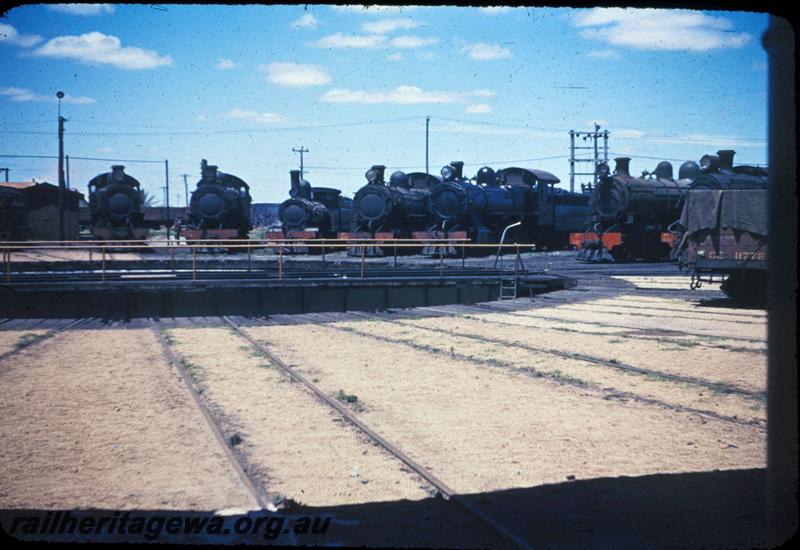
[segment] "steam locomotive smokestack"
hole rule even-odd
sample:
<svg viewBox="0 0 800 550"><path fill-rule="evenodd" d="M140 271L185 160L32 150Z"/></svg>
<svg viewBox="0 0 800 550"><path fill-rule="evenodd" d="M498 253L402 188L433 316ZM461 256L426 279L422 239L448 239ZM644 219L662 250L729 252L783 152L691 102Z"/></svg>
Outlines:
<svg viewBox="0 0 800 550"><path fill-rule="evenodd" d="M454 168L454 179L458 180L462 179L464 162L462 161L453 161L449 164Z"/></svg>
<svg viewBox="0 0 800 550"><path fill-rule="evenodd" d="M733 159L735 154L735 150L720 150L716 153L720 160L720 168L731 169L733 168Z"/></svg>
<svg viewBox="0 0 800 550"><path fill-rule="evenodd" d="M373 165L372 168L378 172L378 176L377 181L379 182L383 182L385 181L384 176L385 168L387 168L383 165Z"/></svg>
<svg viewBox="0 0 800 550"><path fill-rule="evenodd" d="M203 167L203 180L208 181L215 181L217 178L217 165L211 165L205 164Z"/></svg>
<svg viewBox="0 0 800 550"><path fill-rule="evenodd" d="M291 186L292 197L298 193L300 185L300 170L290 170Z"/></svg>
<svg viewBox="0 0 800 550"><path fill-rule="evenodd" d="M615 174L623 176L630 176L629 167L631 157L618 157L614 159L616 163L615 170Z"/></svg>

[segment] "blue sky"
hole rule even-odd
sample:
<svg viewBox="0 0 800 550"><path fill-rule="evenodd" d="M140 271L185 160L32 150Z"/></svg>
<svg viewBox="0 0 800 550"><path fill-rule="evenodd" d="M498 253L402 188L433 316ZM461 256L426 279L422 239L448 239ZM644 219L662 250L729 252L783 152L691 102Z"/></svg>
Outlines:
<svg viewBox="0 0 800 550"><path fill-rule="evenodd" d="M536 167L554 173L569 186L569 129L590 130L594 121L610 131L610 156L630 155L633 173L654 168L659 159L687 160L724 148L737 149L737 162L766 163L767 107L767 57L759 41L768 24L767 14L686 10L424 7L146 5L25 5L7 11L0 25L0 155L56 155L57 90L66 92L61 113L68 119L65 152L73 157L169 160L171 201L184 203L182 173L189 174L190 187L198 180L201 157L248 182L256 202L278 202L288 197L288 172L300 162L292 147L306 146L307 179L314 185L343 188L350 195L364 183L363 173L374 163L408 171L424 169L425 116L430 116L430 169L434 173L451 160L464 160L469 176L483 165ZM57 180L54 160L0 158L0 167L11 168L10 180ZM165 177L163 165L126 163L127 171L160 197ZM84 191L89 178L108 169L110 162L71 160L71 185Z"/></svg>

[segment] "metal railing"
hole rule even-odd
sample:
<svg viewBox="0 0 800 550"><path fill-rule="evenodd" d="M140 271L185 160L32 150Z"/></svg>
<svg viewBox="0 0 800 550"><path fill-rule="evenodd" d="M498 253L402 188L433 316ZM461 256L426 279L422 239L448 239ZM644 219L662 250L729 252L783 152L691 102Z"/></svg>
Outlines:
<svg viewBox="0 0 800 550"><path fill-rule="evenodd" d="M277 262L277 278L282 281L285 277L287 249L299 247L312 250L320 248L322 266L326 266L325 252L353 249L358 250L360 278L365 278L367 271L367 251L376 247L391 248L394 256L393 268L398 268L398 250L409 249L421 249L426 246L436 246L438 250L438 262L430 269L437 270L442 278L449 264L444 249L457 246L461 248L461 258L456 258L464 268L468 250L483 250L490 249L516 251L513 273L515 277L519 275L521 249L535 249L532 243L477 244L465 239L266 239L259 240L221 239L217 240L123 241L116 242L102 241L0 241L5 282L10 284L16 275L22 275L21 271L15 274L12 268L15 263L27 262L28 264L49 261L78 263L78 269L72 269L77 279L84 273L99 273L102 282L106 282L109 274L119 272L108 262L141 261L146 264L148 259L140 257L131 259L114 258L112 254L165 251L169 252L170 267L169 272L174 275L181 271L176 268L176 256L180 253L184 259L191 257L191 281L198 281L198 273L210 268L198 268L198 253L210 249L224 249L228 252L247 252L246 272L254 271L253 250L271 249L276 252L256 259L261 263ZM59 251L82 252L87 255L82 258L67 258L37 253L47 251ZM95 267L94 256L98 251L101 257L98 271ZM38 257L23 259L19 256L30 254ZM240 272L244 270L240 268L226 270ZM258 269L262 274L270 270ZM216 267L217 272L227 269ZM501 264L501 271L505 271L505 266ZM432 265L423 263L419 267Z"/></svg>

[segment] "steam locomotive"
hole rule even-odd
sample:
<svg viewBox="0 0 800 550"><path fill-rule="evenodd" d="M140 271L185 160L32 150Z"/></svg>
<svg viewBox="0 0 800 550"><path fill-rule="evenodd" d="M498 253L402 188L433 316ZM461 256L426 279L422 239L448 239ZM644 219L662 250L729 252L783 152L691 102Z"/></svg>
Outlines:
<svg viewBox="0 0 800 550"><path fill-rule="evenodd" d="M437 227L447 232L463 230L471 241L477 243L499 243L506 228L519 221L519 226L509 228L508 239L519 242L532 243L545 248L558 248L568 246L570 231L582 229L589 219L588 196L569 192L555 188L558 178L547 171L512 167L496 171L489 167L480 168L473 181L463 177L463 161L454 161L440 171L444 181L433 186L430 192L430 207Z"/></svg>
<svg viewBox="0 0 800 550"><path fill-rule="evenodd" d="M281 231L269 231L266 238L302 240L307 239L336 239L342 231L349 231L352 221L352 199L341 196L341 190L333 188L319 187L312 187L308 181L302 179L298 170L291 170L290 175L291 181L290 198L280 204L278 217L281 222ZM301 243L283 249L290 253L322 253L322 247L307 247Z"/></svg>
<svg viewBox="0 0 800 550"><path fill-rule="evenodd" d="M418 172L407 174L401 171L393 172L387 185L385 178L385 165L374 165L365 174L368 183L357 191L353 200L353 232L341 235L345 237L356 237L378 239L412 239L415 235L427 232L432 224L429 209L429 187L439 181L435 176ZM384 251L379 247L368 249L367 253L371 255L381 255ZM402 247L397 252L406 253L419 252L415 247Z"/></svg>
<svg viewBox="0 0 800 550"><path fill-rule="evenodd" d="M679 268L690 272L692 277L691 288L699 288L703 282L717 282L722 279L721 290L735 299L766 299L766 284L768 225L767 205L768 201L768 172L760 167L733 164L734 150L721 150L715 155L705 155L701 160L702 172L690 186L679 223L683 234L676 249Z"/></svg>
<svg viewBox="0 0 800 550"><path fill-rule="evenodd" d="M226 239L247 238L252 227L250 217L250 205L252 200L249 191L249 185L238 177L218 171L218 166L208 165L204 158L201 162L201 178L191 196L189 218L181 232L188 240L208 239Z"/></svg>
<svg viewBox="0 0 800 550"><path fill-rule="evenodd" d="M629 169L630 157L618 157L613 176L606 163L597 164L599 182L592 192L590 203L592 227L596 240L587 240L586 233L573 233L570 238L573 243L581 246L577 259L592 261L628 261L641 259L652 261L668 259L676 236L668 230L670 226L679 217L689 185L700 169L695 162L688 161L680 167L678 180L673 179L672 165L665 161L660 162L653 173L645 173L639 178L631 176Z"/></svg>
<svg viewBox="0 0 800 550"><path fill-rule="evenodd" d="M299 171L293 169L290 173L291 181L290 198L280 204L279 215L283 237L292 236L306 238L336 238L339 232L349 230L352 220L352 199L342 197L340 189L321 187L312 187L307 180L301 179Z"/></svg>
<svg viewBox="0 0 800 550"><path fill-rule="evenodd" d="M124 172L124 165L113 165L110 172L101 174L95 177L88 183L91 232L94 238L103 240L122 239L143 240L147 238L149 230L145 223L142 208L142 194L140 182Z"/></svg>

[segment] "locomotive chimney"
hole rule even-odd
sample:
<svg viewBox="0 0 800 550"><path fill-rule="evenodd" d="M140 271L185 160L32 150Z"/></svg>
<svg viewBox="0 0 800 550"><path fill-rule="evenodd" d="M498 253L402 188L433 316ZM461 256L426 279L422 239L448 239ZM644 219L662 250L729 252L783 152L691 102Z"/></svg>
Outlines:
<svg viewBox="0 0 800 550"><path fill-rule="evenodd" d="M290 194L293 197L297 195L299 191L300 185L300 170L290 170L291 185Z"/></svg>
<svg viewBox="0 0 800 550"><path fill-rule="evenodd" d="M215 181L217 178L217 165L210 165L206 164L204 167L202 176L204 181Z"/></svg>
<svg viewBox="0 0 800 550"><path fill-rule="evenodd" d="M380 182L381 183L385 182L384 176L385 168L387 168L383 165L373 165L372 168L373 169L377 171L378 175L376 182Z"/></svg>
<svg viewBox="0 0 800 550"><path fill-rule="evenodd" d="M111 173L111 178L116 181L122 181L124 178L124 165L111 165L112 172Z"/></svg>
<svg viewBox="0 0 800 550"><path fill-rule="evenodd" d="M629 165L631 158L629 157L618 157L614 159L616 163L615 170L615 174L622 176L630 177Z"/></svg>
<svg viewBox="0 0 800 550"><path fill-rule="evenodd" d="M735 150L718 150L717 155L720 160L720 168L729 169L733 169L733 159L735 154Z"/></svg>
<svg viewBox="0 0 800 550"><path fill-rule="evenodd" d="M461 180L463 176L463 171L464 161L453 161L449 164L454 168L454 180Z"/></svg>

